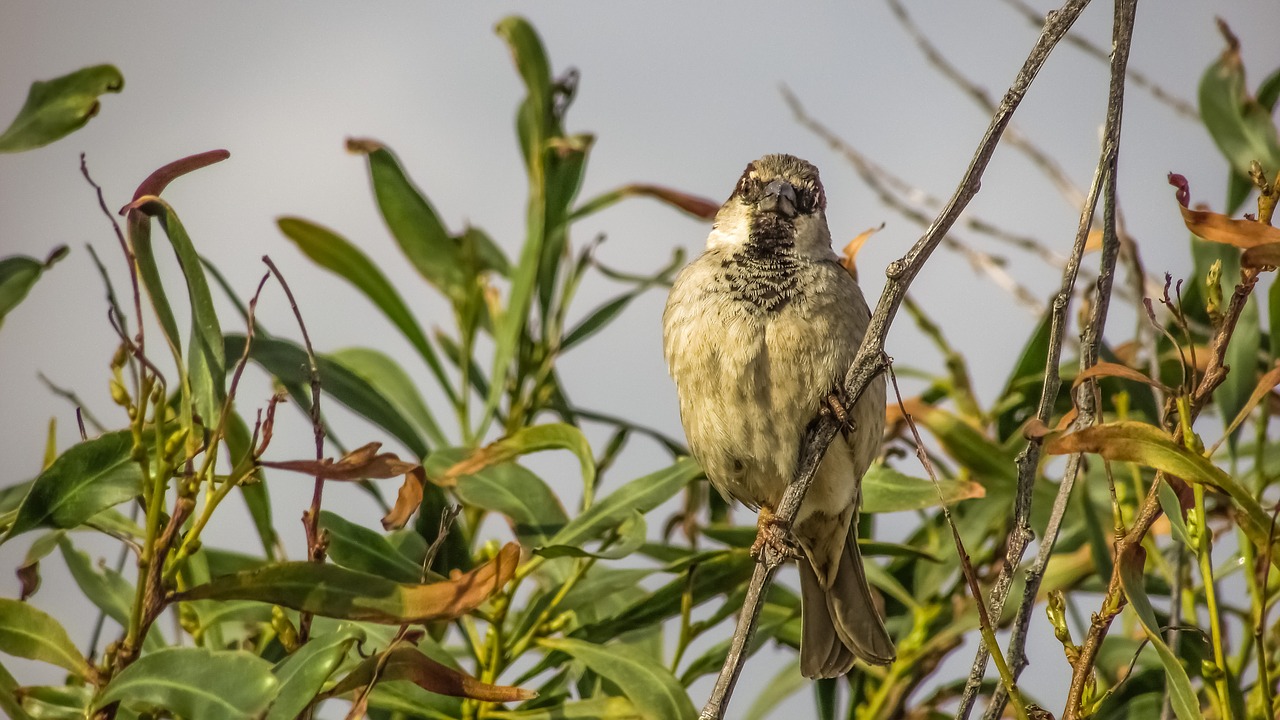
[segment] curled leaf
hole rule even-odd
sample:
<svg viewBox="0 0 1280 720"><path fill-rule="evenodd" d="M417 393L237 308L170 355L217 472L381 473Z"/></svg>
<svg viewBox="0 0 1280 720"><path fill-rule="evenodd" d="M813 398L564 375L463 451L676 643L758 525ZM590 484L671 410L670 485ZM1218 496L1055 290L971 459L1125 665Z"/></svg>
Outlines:
<svg viewBox="0 0 1280 720"><path fill-rule="evenodd" d="M877 227L870 228L857 235L842 250L840 261L841 265L853 276L857 279L856 256L866 242L871 236L885 227L883 223Z"/></svg>
<svg viewBox="0 0 1280 720"><path fill-rule="evenodd" d="M396 501L393 507L381 520L384 529L389 530L403 528L413 514L422 505L426 476L424 469L420 466L416 466L405 474L404 481L398 493Z"/></svg>
<svg viewBox="0 0 1280 720"><path fill-rule="evenodd" d="M1241 262L1244 267L1270 271L1280 267L1280 242L1269 242L1246 249L1241 257Z"/></svg>
<svg viewBox="0 0 1280 720"><path fill-rule="evenodd" d="M378 682L401 680L410 682L427 691L442 695L502 703L524 701L538 696L537 692L517 687L492 685L433 660L415 647L401 645L383 654L373 655L363 661L326 694L331 697L357 690Z"/></svg>
<svg viewBox="0 0 1280 720"><path fill-rule="evenodd" d="M1188 184L1184 176L1171 173L1168 181L1178 189L1176 195L1185 225L1193 234L1207 241L1226 244L1245 249L1280 242L1280 228L1275 228L1260 222L1231 218L1223 214L1200 210L1192 210L1189 206L1190 196Z"/></svg>
<svg viewBox="0 0 1280 720"><path fill-rule="evenodd" d="M319 460L274 461L260 461L260 465L272 468L293 471L320 477L326 480L355 481L366 479L385 479L422 469L420 465L401 460L393 453L378 453L382 443L370 442L348 453L337 460L330 458Z"/></svg>
<svg viewBox="0 0 1280 720"><path fill-rule="evenodd" d="M111 65L99 65L82 69L51 80L33 82L23 106L8 128L0 136L0 152L17 152L37 148L53 142L84 126L99 110L99 96L106 93L118 93L123 89L124 79L119 70Z"/></svg>
<svg viewBox="0 0 1280 720"><path fill-rule="evenodd" d="M169 163L152 172L137 188L133 196L133 201L122 208L118 213L124 215L138 205L137 201L146 196L158 196L174 180L186 174L229 158L231 153L224 149L217 149L184 157Z"/></svg>
<svg viewBox="0 0 1280 720"><path fill-rule="evenodd" d="M603 209L629 197L649 197L660 201L699 219L708 220L714 219L721 205L703 197L652 184L636 183L624 186L596 197L585 203L572 213L571 219L577 219Z"/></svg>
<svg viewBox="0 0 1280 720"><path fill-rule="evenodd" d="M1104 361L1098 361L1095 365L1078 374L1072 384L1073 389L1088 379L1094 379L1104 377L1115 377L1140 383L1157 388L1168 394L1173 394L1172 389L1137 370L1121 364Z"/></svg>

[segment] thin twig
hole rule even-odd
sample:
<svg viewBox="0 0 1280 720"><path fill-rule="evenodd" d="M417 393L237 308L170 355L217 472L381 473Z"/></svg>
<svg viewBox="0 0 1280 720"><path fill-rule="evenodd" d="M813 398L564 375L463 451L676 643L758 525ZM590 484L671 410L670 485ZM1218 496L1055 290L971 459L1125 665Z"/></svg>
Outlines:
<svg viewBox="0 0 1280 720"><path fill-rule="evenodd" d="M324 460L325 431L320 411L321 383L319 370L312 344L298 305L289 285L269 256L265 255L261 258L282 286L299 326L303 338L309 366L311 397L311 417L315 442L315 453L317 462ZM302 518L307 539L309 560L322 563L326 554L326 549L319 530L318 519L323 496L324 480L321 475L315 475L312 501ZM301 613L299 625L299 640L305 644L308 636L312 617L310 613Z"/></svg>
<svg viewBox="0 0 1280 720"><path fill-rule="evenodd" d="M887 366L884 345L889 326L911 282L979 189L981 178L1014 112L1053 49L1088 4L1089 0L1068 0L1059 11L1050 14L1041 34L994 115L964 175L951 198L925 233L902 258L891 262L886 271L886 284L859 351L844 380L845 395L854 401ZM700 716L704 720L723 718L735 684L746 658L746 650L754 633L762 606L763 591L775 571L786 559L784 554L766 546L759 565L755 568L726 660L710 697ZM819 416L811 426L802 446L795 479L791 482L775 512L780 521L789 525L793 520L826 450L839 430L839 422L833 418Z"/></svg>
<svg viewBox="0 0 1280 720"><path fill-rule="evenodd" d="M1200 123L1199 113L1192 103L1174 95L1157 84L1140 71L1130 68L1127 72L1128 82L1147 91L1157 100L1165 104L1178 114L1195 122ZM1092 57L1105 63L1110 61L1110 52L1076 33L1071 33L1064 39L1067 43L1074 46ZM1001 0L1007 5L1017 11L1033 26L1038 26L1042 21L1041 13L1023 0Z"/></svg>
<svg viewBox="0 0 1280 720"><path fill-rule="evenodd" d="M1089 207L1082 209L1077 238L1091 226L1100 186L1104 188L1103 249L1089 321L1082 331L1079 368L1084 371L1096 364L1108 314L1119 247L1116 211L1116 184L1120 135L1122 125L1126 67L1131 45L1137 0L1116 0L1113 32L1115 51L1112 56L1111 75L1103 143L1099 165L1089 192ZM1059 531L1065 510L1082 462L1082 456L1078 454L1069 458L1034 565L1028 572L1009 645L1016 678L1027 665L1025 650L1031 615L1036 604L1039 588ZM1096 382L1091 380L1081 384L1076 393L1077 416L1073 424L1076 429L1092 424L1097 415ZM1000 717L1006 698L998 687L984 717L990 720Z"/></svg>
<svg viewBox="0 0 1280 720"><path fill-rule="evenodd" d="M83 435L83 426L85 422L92 426L95 432L100 433L105 432L105 428L85 406L82 401L74 391L57 385L41 372L37 372L38 379L53 393L71 403L77 410L78 421L82 428Z"/></svg>

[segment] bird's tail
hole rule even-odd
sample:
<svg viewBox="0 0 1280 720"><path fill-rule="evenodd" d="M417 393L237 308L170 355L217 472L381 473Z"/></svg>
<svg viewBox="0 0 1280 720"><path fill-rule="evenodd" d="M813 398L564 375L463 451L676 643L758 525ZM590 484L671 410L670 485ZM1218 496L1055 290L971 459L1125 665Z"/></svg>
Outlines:
<svg viewBox="0 0 1280 720"><path fill-rule="evenodd" d="M824 587L818 573L806 558L799 561L802 598L802 621L801 670L806 677L815 678L837 677L846 674L852 667L856 658L875 665L886 665L893 662L896 655L892 640L885 628L863 568L863 563L854 535L851 533L836 570L828 577L828 585Z"/></svg>

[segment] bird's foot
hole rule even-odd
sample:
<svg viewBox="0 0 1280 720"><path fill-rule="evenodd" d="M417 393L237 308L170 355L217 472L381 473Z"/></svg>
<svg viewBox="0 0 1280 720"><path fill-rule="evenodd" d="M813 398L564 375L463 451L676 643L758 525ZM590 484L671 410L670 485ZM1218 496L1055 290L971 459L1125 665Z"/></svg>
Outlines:
<svg viewBox="0 0 1280 720"><path fill-rule="evenodd" d="M841 426L842 430L848 433L856 431L856 425L846 407L847 399L842 389L837 389L826 396L820 411L822 415L833 416Z"/></svg>
<svg viewBox="0 0 1280 720"><path fill-rule="evenodd" d="M786 558L796 558L800 556L800 552L791 534L790 524L785 521L774 513L772 508L762 505L759 510L757 526L759 531L749 551L753 558L761 559L763 551L767 547L775 553Z"/></svg>

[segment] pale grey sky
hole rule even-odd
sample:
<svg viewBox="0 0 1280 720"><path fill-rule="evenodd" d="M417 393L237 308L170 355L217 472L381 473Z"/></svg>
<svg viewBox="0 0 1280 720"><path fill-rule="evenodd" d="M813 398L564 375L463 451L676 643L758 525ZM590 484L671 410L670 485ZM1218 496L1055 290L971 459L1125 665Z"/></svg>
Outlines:
<svg viewBox="0 0 1280 720"><path fill-rule="evenodd" d="M310 265L275 229L275 217L295 214L331 227L358 244L384 268L427 325L447 322L447 311L403 261L376 214L362 160L343 151L344 137L368 136L388 144L454 230L469 222L484 228L513 256L522 236L525 184L512 119L523 90L492 25L511 11L524 13L540 32L557 73L572 65L583 73L568 127L598 135L581 198L633 181L656 182L721 200L747 162L767 152L797 153L822 168L837 242L884 222L861 256L864 290L877 297L884 266L919 236L919 229L876 201L842 160L793 120L777 89L787 83L814 115L877 162L927 192L946 197L962 172L989 118L928 66L880 0L851 3L378 3L112 4L8 1L0 9L0 124L15 115L31 82L109 61L127 78L123 94L104 97L101 113L85 129L45 149L0 157L0 254L44 256L58 243L73 249L0 328L0 486L25 480L39 470L48 419L57 416L60 447L76 440L73 410L35 380L38 371L75 390L108 423L122 423L105 390L113 343L98 278L83 245L92 242L125 287L115 241L77 167L81 150L114 209L152 169L179 157L214 148L230 149L232 159L179 180L165 193L200 248L246 296L263 270L258 256L268 252L290 279L319 350L364 343L398 356L425 387L430 382L407 346L355 290ZM1186 275L1191 263L1165 172L1188 175L1195 200L1222 206L1226 167L1201 128L1131 87L1121 155L1120 195L1130 230L1139 239L1149 272ZM1192 102L1200 75L1223 47L1212 18L1221 13L1241 38L1252 87L1280 62L1274 43L1280 23L1274 0L1141 2L1131 65ZM657 291L637 302L604 334L564 358L563 365L574 399L679 434L674 394L661 359L658 318L664 297ZM915 294L969 360L986 400L997 392L1034 318L945 249L917 280ZM1058 159L1078 185L1086 186L1093 169L1106 92L1106 66L1065 45L1055 53L1014 122ZM1037 32L1000 2L911 2L917 21L959 67L998 98L1028 51ZM1066 252L1078 213L1016 151L999 150L972 212ZM708 227L641 199L599 214L575 228L576 245L606 233L599 257L609 265L641 273L662 266L675 246L698 252ZM975 246L1010 257L1010 273L1042 295L1057 284L1058 270L967 232ZM294 555L304 544L296 520L306 500L286 488L292 478L272 477L278 522ZM939 359L902 321L888 341L898 363L938 370ZM287 410L272 454L308 454L310 428ZM58 606L77 593L56 558L47 564L40 603ZM627 454L612 482L652 471L664 458L641 440ZM1110 5L1095 2L1076 31L1109 47ZM354 519L373 524L377 511L360 493L335 489L329 497ZM279 293L269 291L258 313L275 332L291 331L293 320ZM12 572L27 542L0 546L0 595L16 593ZM618 290L611 282L592 276L579 296L580 315ZM82 605L53 609L81 640L91 619ZM243 527L232 521L210 529L214 544L243 544ZM240 394L250 404L267 398L268 382L255 371ZM350 443L371 433L338 411L338 428ZM745 691L776 672L761 661L751 669ZM1060 647L1035 648L1046 669L1061 663ZM1048 707L1060 707L1061 691L1044 691Z"/></svg>

